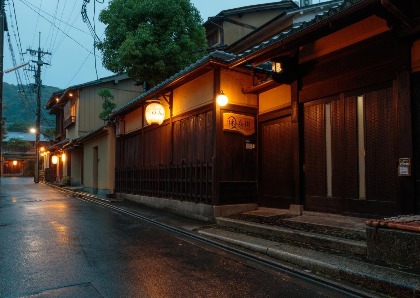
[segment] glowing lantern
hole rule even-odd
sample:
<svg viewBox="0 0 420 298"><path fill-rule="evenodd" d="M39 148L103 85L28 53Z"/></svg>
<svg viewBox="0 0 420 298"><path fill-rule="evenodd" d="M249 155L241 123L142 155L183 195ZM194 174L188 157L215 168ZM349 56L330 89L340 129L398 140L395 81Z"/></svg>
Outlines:
<svg viewBox="0 0 420 298"><path fill-rule="evenodd" d="M66 160L66 155L64 152L61 157L62 162L65 162Z"/></svg>
<svg viewBox="0 0 420 298"><path fill-rule="evenodd" d="M219 94L217 96L216 101L219 106L226 106L228 102L228 97L224 94L222 90L221 90Z"/></svg>
<svg viewBox="0 0 420 298"><path fill-rule="evenodd" d="M52 163L53 164L57 164L58 162L58 157L55 155L53 155L51 159Z"/></svg>
<svg viewBox="0 0 420 298"><path fill-rule="evenodd" d="M11 163L15 166L17 165L17 161L15 160Z"/></svg>
<svg viewBox="0 0 420 298"><path fill-rule="evenodd" d="M163 106L160 103L156 102L152 102L146 107L145 114L146 121L151 125L154 124L158 124L158 125L162 124L165 118L165 110Z"/></svg>

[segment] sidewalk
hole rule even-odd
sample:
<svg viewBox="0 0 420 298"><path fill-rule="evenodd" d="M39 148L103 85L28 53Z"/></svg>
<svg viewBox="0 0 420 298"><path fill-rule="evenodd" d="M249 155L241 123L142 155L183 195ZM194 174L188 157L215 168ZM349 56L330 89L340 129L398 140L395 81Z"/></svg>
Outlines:
<svg viewBox="0 0 420 298"><path fill-rule="evenodd" d="M303 211L303 215L293 215L287 210L264 208L228 217L217 218L215 224L201 223L157 210L151 210L147 207L146 216L155 221L211 239L253 252L257 255L263 255L298 271L335 281L349 286L351 285L380 293L392 297L420 297L420 270L407 267L386 265L366 260L366 219L360 218ZM61 189L75 196L99 200L138 212L144 212L140 205L116 202L111 199L84 193L78 190L66 189Z"/></svg>

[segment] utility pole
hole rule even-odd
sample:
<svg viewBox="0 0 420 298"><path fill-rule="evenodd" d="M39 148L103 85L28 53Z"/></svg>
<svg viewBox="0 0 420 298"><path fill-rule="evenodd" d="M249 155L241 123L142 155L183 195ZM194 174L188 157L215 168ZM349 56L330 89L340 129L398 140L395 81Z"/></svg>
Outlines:
<svg viewBox="0 0 420 298"><path fill-rule="evenodd" d="M4 128L3 115L3 73L4 43L5 21L4 4L4 0L0 0L0 56L0 180L3 175L3 166L4 168L3 161L2 149L3 145L3 132Z"/></svg>
<svg viewBox="0 0 420 298"><path fill-rule="evenodd" d="M37 60L33 60L31 61L37 64L37 68L35 72L35 84L37 91L36 119L36 137L35 146L36 150L35 157L36 155L35 162L35 169L34 182L39 184L39 152L40 130L41 108L41 89L42 85L41 76L41 67L44 65L50 65L42 61L43 56L52 54L47 52L42 51L40 47L41 41L41 33L39 33L39 45L38 50L34 50L30 49L26 50L33 56L37 56Z"/></svg>

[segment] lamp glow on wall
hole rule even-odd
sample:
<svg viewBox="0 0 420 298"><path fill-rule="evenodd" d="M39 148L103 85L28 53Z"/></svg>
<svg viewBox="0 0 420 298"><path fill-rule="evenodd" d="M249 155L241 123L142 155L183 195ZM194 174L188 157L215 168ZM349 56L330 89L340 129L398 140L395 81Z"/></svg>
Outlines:
<svg viewBox="0 0 420 298"><path fill-rule="evenodd" d="M64 152L61 156L62 163L63 162L67 161L66 160L66 155Z"/></svg>
<svg viewBox="0 0 420 298"><path fill-rule="evenodd" d="M145 116L147 123L151 125L154 124L158 124L158 125L162 124L165 118L165 110L162 104L158 102L153 102L148 105L147 106L145 112Z"/></svg>
<svg viewBox="0 0 420 298"><path fill-rule="evenodd" d="M221 90L219 94L217 95L216 100L217 104L222 107L227 105L228 101L228 97L224 94L222 90Z"/></svg>
<svg viewBox="0 0 420 298"><path fill-rule="evenodd" d="M57 164L58 162L58 157L55 155L54 154L51 158L52 164Z"/></svg>

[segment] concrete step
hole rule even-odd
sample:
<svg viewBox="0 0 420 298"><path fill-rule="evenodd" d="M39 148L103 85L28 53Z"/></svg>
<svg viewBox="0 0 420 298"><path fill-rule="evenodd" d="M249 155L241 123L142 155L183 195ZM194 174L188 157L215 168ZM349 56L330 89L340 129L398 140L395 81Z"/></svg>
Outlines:
<svg viewBox="0 0 420 298"><path fill-rule="evenodd" d="M417 297L420 293L420 280L419 275L388 267L378 265L343 256L335 255L329 253L268 240L255 237L249 235L225 230L218 228L206 228L198 231L199 234L262 254L278 260L291 268L299 268L311 274L319 274L326 275L340 282L344 281L349 284L358 285L370 290L376 291L394 297ZM228 221L221 220L225 223Z"/></svg>
<svg viewBox="0 0 420 298"><path fill-rule="evenodd" d="M360 241L336 237L332 236L297 230L274 226L270 226L252 222L249 222L230 218L220 217L216 219L216 223L222 227L226 227L256 235L261 235L267 237L276 237L292 241L305 243L309 245L314 245L314 246L337 250L343 252L356 254L365 256L367 248L366 241Z"/></svg>

